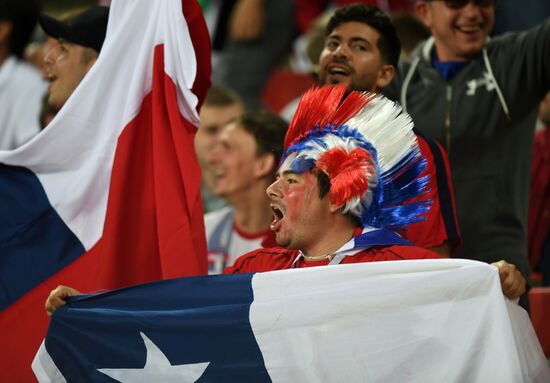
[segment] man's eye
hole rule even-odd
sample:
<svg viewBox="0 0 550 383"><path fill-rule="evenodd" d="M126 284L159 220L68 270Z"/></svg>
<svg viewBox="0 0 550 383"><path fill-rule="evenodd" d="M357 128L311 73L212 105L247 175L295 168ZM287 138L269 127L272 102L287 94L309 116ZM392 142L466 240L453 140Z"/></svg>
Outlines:
<svg viewBox="0 0 550 383"><path fill-rule="evenodd" d="M366 51L367 49L367 47L361 44L355 44L351 46L352 49L358 51Z"/></svg>
<svg viewBox="0 0 550 383"><path fill-rule="evenodd" d="M335 41L329 41L326 43L326 47L331 50L335 50L339 45L339 43Z"/></svg>
<svg viewBox="0 0 550 383"><path fill-rule="evenodd" d="M292 184L296 183L297 182L296 180L292 178L288 178L287 181L287 183Z"/></svg>

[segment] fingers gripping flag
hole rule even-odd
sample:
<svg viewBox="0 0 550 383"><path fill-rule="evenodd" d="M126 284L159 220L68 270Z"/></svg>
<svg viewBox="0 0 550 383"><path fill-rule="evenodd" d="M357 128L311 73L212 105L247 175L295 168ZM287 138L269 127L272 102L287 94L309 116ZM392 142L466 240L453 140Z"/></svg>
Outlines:
<svg viewBox="0 0 550 383"><path fill-rule="evenodd" d="M77 297L54 314L47 336L33 363L33 368L40 382L362 382L546 382L550 377L550 371L526 312L503 297L496 268L479 262L464 260L447 259L439 260L401 261L319 267L250 274L182 278L151 283L102 294Z"/></svg>
<svg viewBox="0 0 550 383"><path fill-rule="evenodd" d="M210 52L208 35L200 9L195 0L123 0L114 0L111 7L106 39L97 61L51 124L28 144L14 151L0 153L0 328L3 347L0 353L0 376L7 381L29 381L31 359L46 329L47 321L43 308L48 292L58 284L69 284L86 291L117 287L159 279L206 273L205 247L202 205L200 199L200 171L194 153L193 140L198 122L197 109L210 83Z"/></svg>

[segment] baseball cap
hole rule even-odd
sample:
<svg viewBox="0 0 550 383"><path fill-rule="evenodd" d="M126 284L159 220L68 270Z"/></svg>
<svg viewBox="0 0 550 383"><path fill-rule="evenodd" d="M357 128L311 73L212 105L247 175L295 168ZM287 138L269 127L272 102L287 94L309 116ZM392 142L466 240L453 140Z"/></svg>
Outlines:
<svg viewBox="0 0 550 383"><path fill-rule="evenodd" d="M108 7L100 6L92 6L75 17L65 22L60 21L50 16L44 14L40 15L39 20L41 26L46 33L52 37L66 40L66 41L94 49L95 51L100 52L106 33L109 9Z"/></svg>

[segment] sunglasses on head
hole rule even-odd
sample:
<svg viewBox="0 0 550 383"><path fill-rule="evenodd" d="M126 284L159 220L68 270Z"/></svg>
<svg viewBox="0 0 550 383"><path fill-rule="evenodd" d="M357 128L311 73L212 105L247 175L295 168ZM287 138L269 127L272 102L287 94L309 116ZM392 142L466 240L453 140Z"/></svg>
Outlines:
<svg viewBox="0 0 550 383"><path fill-rule="evenodd" d="M440 1L444 1L447 7L453 9L460 9L466 6L470 1L471 0L438 0ZM494 0L473 0L474 4L480 7L486 7L493 6L494 4ZM434 1L438 1L436 0L431 0Z"/></svg>

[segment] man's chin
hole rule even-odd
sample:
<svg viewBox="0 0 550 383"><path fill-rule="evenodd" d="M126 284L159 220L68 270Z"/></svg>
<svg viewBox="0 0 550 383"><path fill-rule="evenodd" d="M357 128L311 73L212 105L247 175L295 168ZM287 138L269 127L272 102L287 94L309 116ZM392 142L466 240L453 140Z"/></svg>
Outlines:
<svg viewBox="0 0 550 383"><path fill-rule="evenodd" d="M348 78L331 78L328 83L331 85L337 85L346 84L350 84L350 79Z"/></svg>
<svg viewBox="0 0 550 383"><path fill-rule="evenodd" d="M288 238L284 238L278 233L276 233L276 242L278 246L289 249L291 248L291 242Z"/></svg>

